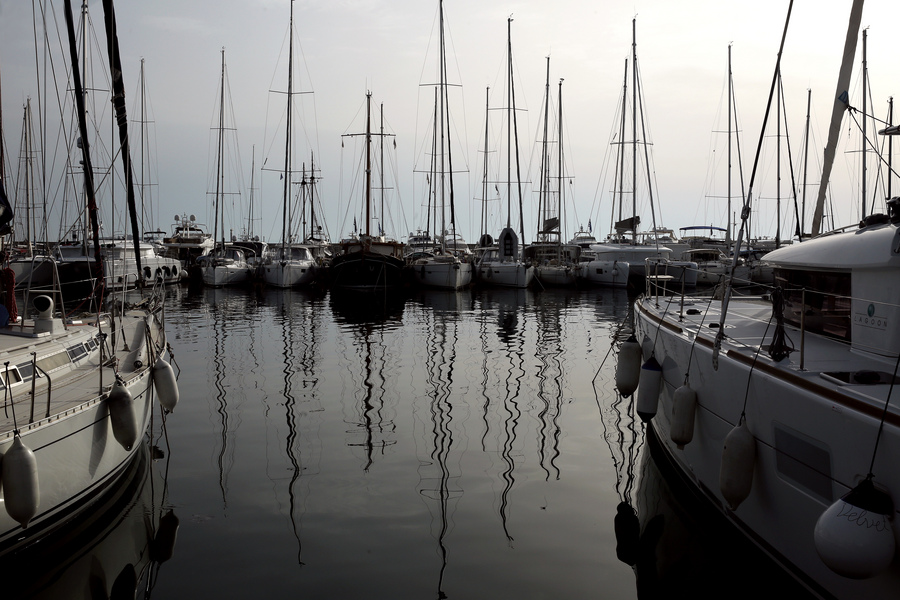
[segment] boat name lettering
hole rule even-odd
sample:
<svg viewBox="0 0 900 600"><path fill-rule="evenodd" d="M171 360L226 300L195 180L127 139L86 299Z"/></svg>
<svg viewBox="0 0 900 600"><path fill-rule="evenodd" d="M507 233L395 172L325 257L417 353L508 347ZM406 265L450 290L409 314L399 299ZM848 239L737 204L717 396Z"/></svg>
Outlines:
<svg viewBox="0 0 900 600"><path fill-rule="evenodd" d="M869 528L873 527L878 531L884 531L886 527L885 519L875 513L873 519L868 516L869 512L844 502L844 505L834 518L843 518L852 523Z"/></svg>
<svg viewBox="0 0 900 600"><path fill-rule="evenodd" d="M888 320L886 317L866 315L858 313L854 317L855 324L883 330L888 327Z"/></svg>

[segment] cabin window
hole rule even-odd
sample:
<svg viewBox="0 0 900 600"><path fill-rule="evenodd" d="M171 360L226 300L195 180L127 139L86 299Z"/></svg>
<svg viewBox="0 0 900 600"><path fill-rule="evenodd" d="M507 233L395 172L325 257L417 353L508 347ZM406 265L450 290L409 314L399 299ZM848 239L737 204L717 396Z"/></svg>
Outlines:
<svg viewBox="0 0 900 600"><path fill-rule="evenodd" d="M806 331L825 335L847 341L851 341L851 275L847 272L831 272L776 269L776 285L780 285L784 291L784 315L785 321L799 327L803 316L803 324Z"/></svg>
<svg viewBox="0 0 900 600"><path fill-rule="evenodd" d="M17 370L19 374L20 381L29 381L33 376L33 363L29 361L17 365ZM15 380L12 381L15 383Z"/></svg>
<svg viewBox="0 0 900 600"><path fill-rule="evenodd" d="M69 355L67 351L61 351L37 360L37 364L43 371L48 372L70 363Z"/></svg>
<svg viewBox="0 0 900 600"><path fill-rule="evenodd" d="M16 367L10 367L8 370L4 367L0 369L0 387L5 387L8 385L14 385L23 381L23 378Z"/></svg>
<svg viewBox="0 0 900 600"><path fill-rule="evenodd" d="M87 354L87 350L84 344L77 344L68 348L67 352L72 362L75 362Z"/></svg>

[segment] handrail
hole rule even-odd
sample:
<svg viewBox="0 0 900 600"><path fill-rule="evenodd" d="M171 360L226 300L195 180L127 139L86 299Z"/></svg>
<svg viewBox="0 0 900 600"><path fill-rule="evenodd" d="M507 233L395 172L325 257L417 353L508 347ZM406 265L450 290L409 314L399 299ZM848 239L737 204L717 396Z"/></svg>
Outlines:
<svg viewBox="0 0 900 600"><path fill-rule="evenodd" d="M43 376L47 378L48 385L47 388L47 405L45 418L49 418L51 408L52 386L52 379L46 371L37 364L36 357L36 352L32 352L32 379L31 400L29 424L34 422L34 414L36 395L36 372L40 372Z"/></svg>

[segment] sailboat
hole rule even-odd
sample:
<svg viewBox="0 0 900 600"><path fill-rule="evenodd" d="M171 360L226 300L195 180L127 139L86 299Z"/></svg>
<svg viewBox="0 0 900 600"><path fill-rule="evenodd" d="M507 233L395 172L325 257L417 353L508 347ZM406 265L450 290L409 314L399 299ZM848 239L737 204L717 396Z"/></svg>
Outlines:
<svg viewBox="0 0 900 600"><path fill-rule="evenodd" d="M506 225L501 231L495 245L489 234L483 234L476 252L476 271L479 282L483 285L501 287L528 288L534 277L534 267L523 260L523 250L520 246L519 237L511 225L513 188L512 176L513 152L515 152L516 182L515 190L518 201L520 220L520 230L524 233L522 222L522 185L519 177L518 142L516 129L515 100L511 35L512 18L508 18L507 71L507 176L506 181L507 203L507 216ZM488 178L485 174L485 187Z"/></svg>
<svg viewBox="0 0 900 600"><path fill-rule="evenodd" d="M364 210L362 231L354 231L352 236L341 241L339 245L339 253L331 259L330 278L333 289L367 291L384 290L400 287L404 265L403 254L403 244L385 237L381 221L377 236L371 231L373 206L372 189L372 137L377 134L383 141L384 133L373 134L371 126L371 92L366 93L366 129L364 134L350 134L364 136L365 155L364 198Z"/></svg>
<svg viewBox="0 0 900 600"><path fill-rule="evenodd" d="M562 79L559 80L557 154L558 159L555 194L551 180L549 138L548 134L549 122L550 88L550 58L547 56L547 70L544 112L543 138L541 152L541 166L539 190L539 225L535 241L525 249L525 258L534 265L535 276L543 286L572 286L576 284L582 247L576 244L563 244L561 234L564 227L564 169L562 113Z"/></svg>
<svg viewBox="0 0 900 600"><path fill-rule="evenodd" d="M218 119L217 149L213 238L216 242L216 247L212 252L198 258L197 262L204 285L215 287L244 284L249 282L253 275L253 269L249 262L246 249L226 243L224 219L225 203L225 138L226 86L227 88L225 54L222 48L220 92Z"/></svg>
<svg viewBox="0 0 900 600"><path fill-rule="evenodd" d="M900 197L886 201L886 214L870 214L859 223L770 252L765 259L774 268L777 287L764 297L733 296L730 281L720 301L687 297L670 303L649 295L634 304L635 360L630 366L620 353L618 380L639 383L637 408L674 472L714 509L819 597L845 599L895 599L900 585L900 561L896 555L897 501L900 485L900 404L897 393L900 340L895 322L900 318L896 291L900 286ZM862 15L862 0L854 0L850 13L819 191L820 198L825 196L844 113L856 110L846 100ZM736 246L748 236L748 220L760 153L757 149ZM788 29L786 24L778 53L777 74ZM774 75L768 97L771 104L778 81ZM818 229L821 210L817 210L814 231ZM758 149L767 128L764 118ZM624 376L642 371L633 381Z"/></svg>
<svg viewBox="0 0 900 600"><path fill-rule="evenodd" d="M639 142L639 133L643 134L643 123L640 133L638 129L638 114L644 114L639 107L641 96L638 88L640 84L637 67L636 18L632 23L633 27L631 89L632 98L631 185L631 217L624 217L625 203L625 153L626 145L624 139L628 90L628 63L626 59L623 89L619 148L617 164L619 218L615 221L612 232L604 243L589 246L598 260L629 264L629 277L641 279L646 275L645 263L647 259L671 259L672 249L661 245L651 229L650 240L638 233L641 220L637 207L638 179L638 146L643 144L645 153L645 163L647 163L647 142ZM648 185L650 205L654 202L652 188ZM651 165L647 164L648 184Z"/></svg>
<svg viewBox="0 0 900 600"><path fill-rule="evenodd" d="M427 250L410 256L409 269L415 282L423 286L454 290L467 287L472 283L473 269L470 253L456 230L456 216L451 145L446 52L444 29L443 0L439 0L439 25L440 29L439 50L439 83L435 90L435 104L430 182L430 198L434 200L433 206L436 223L440 218L440 230L444 233L435 240L436 244ZM447 209L449 207L449 226L446 226Z"/></svg>
<svg viewBox="0 0 900 600"><path fill-rule="evenodd" d="M291 3L289 29L286 126L285 131L285 148L284 169L282 175L283 184L282 207L282 230L280 243L269 246L261 268L261 274L266 285L281 288L309 285L316 280L316 262L309 248L305 246L292 243L293 212L291 204L291 185L293 173L292 156L292 143L293 61L293 3Z"/></svg>
<svg viewBox="0 0 900 600"><path fill-rule="evenodd" d="M179 397L174 372L162 358L166 346L162 286L158 285L137 304L125 303L123 297L115 298L117 308L114 312L67 313L59 302L59 290L34 295L26 289L24 315L6 314L11 326L0 328L0 351L6 364L0 371L0 386L7 408L0 418L0 452L3 456L3 480L0 516L0 556L28 546L78 515L88 513L119 482L143 446L142 441L153 415L154 390L166 410L173 410ZM87 214L90 220L98 283L104 280L104 259L100 251L99 214L93 176L90 143L71 3L65 0L65 14L70 54L72 84L80 132ZM115 107L125 173L130 165L124 92L112 0L104 1ZM5 289L0 291L7 299L13 290ZM15 305L5 305L1 311L15 310Z"/></svg>

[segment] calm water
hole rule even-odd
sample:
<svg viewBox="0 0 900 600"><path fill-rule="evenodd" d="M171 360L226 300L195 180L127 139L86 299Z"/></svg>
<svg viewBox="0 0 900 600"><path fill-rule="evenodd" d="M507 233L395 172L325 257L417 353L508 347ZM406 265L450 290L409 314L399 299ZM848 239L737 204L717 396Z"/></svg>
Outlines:
<svg viewBox="0 0 900 600"><path fill-rule="evenodd" d="M617 396L612 386L615 357L607 354L630 305L623 291L541 292L508 291L428 292L389 302L351 296L340 301L323 293L170 288L167 303L167 331L180 375L181 402L167 421L167 440L154 423L156 449L147 480L134 510L122 517L120 507L113 508L108 529L151 522L170 509L179 519L176 543L137 584L140 597L166 598L613 598L705 596L756 597L769 589L785 590L783 578L737 538L721 534L720 522L673 496L657 469L630 401ZM617 542L613 522L621 503L634 534ZM110 580L124 571L114 565L105 572Z"/></svg>

